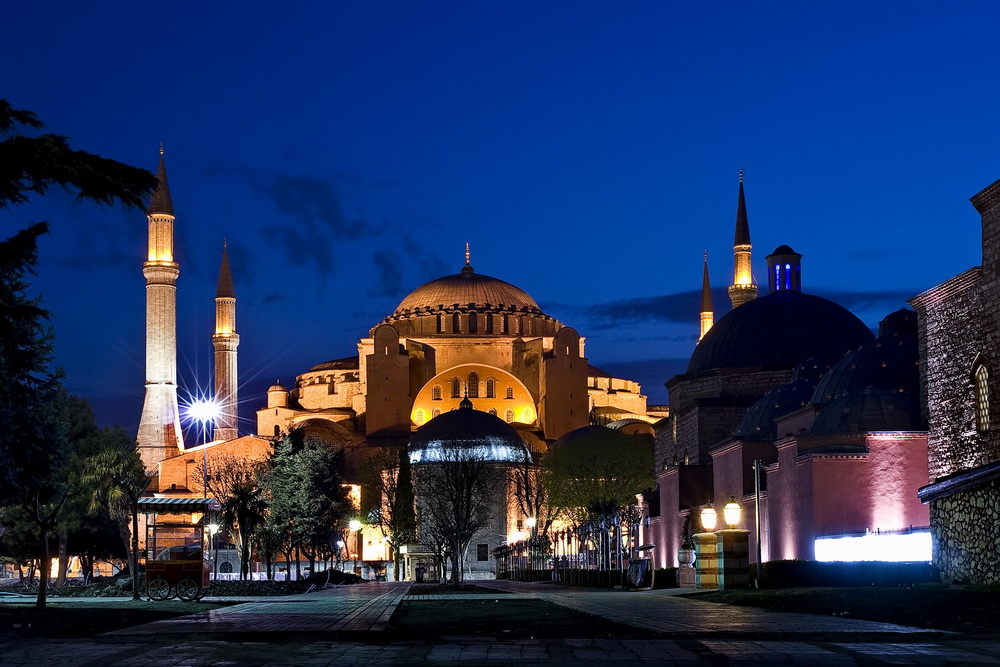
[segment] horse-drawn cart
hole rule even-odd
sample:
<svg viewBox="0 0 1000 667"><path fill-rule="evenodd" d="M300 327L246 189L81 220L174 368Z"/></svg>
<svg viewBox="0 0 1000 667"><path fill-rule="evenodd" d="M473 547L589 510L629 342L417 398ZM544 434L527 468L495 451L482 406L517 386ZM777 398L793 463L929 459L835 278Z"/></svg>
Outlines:
<svg viewBox="0 0 1000 667"><path fill-rule="evenodd" d="M209 550L206 546L206 514L218 511L219 505L214 499L196 498L145 498L139 501L138 509L146 513L145 569L146 577L146 593L151 600L160 601L169 599L175 596L186 601L196 601L205 595L210 584L210 571Z"/></svg>

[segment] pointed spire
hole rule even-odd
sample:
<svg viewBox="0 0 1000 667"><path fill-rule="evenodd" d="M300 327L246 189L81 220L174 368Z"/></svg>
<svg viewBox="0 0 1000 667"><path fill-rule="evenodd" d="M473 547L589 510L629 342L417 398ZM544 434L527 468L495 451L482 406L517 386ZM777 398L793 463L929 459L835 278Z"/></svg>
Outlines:
<svg viewBox="0 0 1000 667"><path fill-rule="evenodd" d="M701 307L701 312L712 312L714 311L712 299L710 282L708 264L707 252L705 250L704 260L702 294Z"/></svg>
<svg viewBox="0 0 1000 667"><path fill-rule="evenodd" d="M741 167L739 178L739 189L734 246L745 245L751 245L744 191L743 180L744 171Z"/></svg>
<svg viewBox="0 0 1000 667"><path fill-rule="evenodd" d="M167 179L164 160L164 149L161 141L159 152L160 152L160 159L156 176L158 184L150 200L148 209L150 214L157 213L172 215L174 214Z"/></svg>
<svg viewBox="0 0 1000 667"><path fill-rule="evenodd" d="M470 262L471 260L470 246L468 242L466 242L465 247L465 265L461 272L464 275L469 275L474 274L474 270L472 267Z"/></svg>
<svg viewBox="0 0 1000 667"><path fill-rule="evenodd" d="M226 240L224 240L224 246L221 263L216 298L236 298L234 286L231 273Z"/></svg>

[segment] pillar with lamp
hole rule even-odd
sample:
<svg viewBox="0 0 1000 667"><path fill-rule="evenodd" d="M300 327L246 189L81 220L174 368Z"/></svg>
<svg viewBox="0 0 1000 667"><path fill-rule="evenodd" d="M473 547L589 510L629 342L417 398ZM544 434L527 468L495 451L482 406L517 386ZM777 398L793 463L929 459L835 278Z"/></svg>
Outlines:
<svg viewBox="0 0 1000 667"><path fill-rule="evenodd" d="M736 500L734 496L730 496L729 500L723 509L723 517L728 528L717 531L718 579L718 589L745 588L749 587L749 530L737 528L741 522L743 509Z"/></svg>
<svg viewBox="0 0 1000 667"><path fill-rule="evenodd" d="M695 550L695 587L710 589L719 588L719 567L718 538L715 532L717 520L717 513L712 503L708 503L698 514L701 526L701 530L693 535Z"/></svg>

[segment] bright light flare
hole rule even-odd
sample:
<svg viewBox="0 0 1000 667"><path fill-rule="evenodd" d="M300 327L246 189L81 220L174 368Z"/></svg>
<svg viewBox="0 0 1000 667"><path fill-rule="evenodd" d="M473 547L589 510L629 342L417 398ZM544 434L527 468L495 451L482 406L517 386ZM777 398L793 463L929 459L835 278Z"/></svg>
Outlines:
<svg viewBox="0 0 1000 667"><path fill-rule="evenodd" d="M209 399L199 399L189 403L186 407L186 415L187 419L205 424L214 422L218 418L221 413L221 408L219 404L213 400Z"/></svg>

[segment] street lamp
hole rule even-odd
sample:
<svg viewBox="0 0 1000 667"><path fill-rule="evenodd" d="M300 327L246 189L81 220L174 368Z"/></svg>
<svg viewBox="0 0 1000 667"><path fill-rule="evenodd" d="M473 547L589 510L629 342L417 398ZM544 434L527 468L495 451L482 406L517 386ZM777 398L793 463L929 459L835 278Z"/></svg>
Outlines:
<svg viewBox="0 0 1000 667"><path fill-rule="evenodd" d="M723 514L725 522L730 529L735 529L740 522L743 509L736 501L735 496L730 496L729 501L723 508Z"/></svg>
<svg viewBox="0 0 1000 667"><path fill-rule="evenodd" d="M362 563L364 560L364 555L361 546L361 530L363 526L362 522L356 519L349 520L349 530L355 533L355 547L353 555L355 574L357 574L357 564L358 554L361 554Z"/></svg>
<svg viewBox="0 0 1000 667"><path fill-rule="evenodd" d="M711 503L701 510L700 517L705 532L713 532L717 522L717 513Z"/></svg>
<svg viewBox="0 0 1000 667"><path fill-rule="evenodd" d="M207 498L207 482L208 478L207 465L207 445L209 429L213 426L221 411L219 404L211 399L197 399L189 404L186 409L186 414L188 418L199 423L201 427L201 434L203 441L203 498Z"/></svg>

